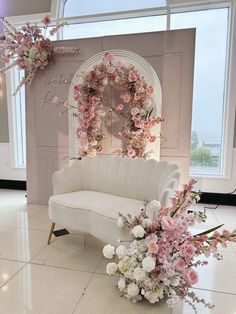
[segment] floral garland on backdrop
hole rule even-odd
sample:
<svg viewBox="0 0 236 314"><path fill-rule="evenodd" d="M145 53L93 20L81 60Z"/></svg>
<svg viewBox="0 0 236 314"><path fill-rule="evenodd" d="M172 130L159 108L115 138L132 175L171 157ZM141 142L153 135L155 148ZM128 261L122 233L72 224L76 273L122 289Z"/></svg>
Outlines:
<svg viewBox="0 0 236 314"><path fill-rule="evenodd" d="M103 149L102 145L102 141L105 137L102 127L102 122L105 116L104 106L105 100L105 88L110 85L121 91L121 102L115 105L110 111L119 111L127 121L127 125L118 133L123 139L123 154L132 157L138 157L147 158L150 153L146 151L148 142L154 143L158 137L151 133L151 128L162 121L163 119L155 115L153 111L151 98L154 91L152 86L147 83L144 77L140 75L133 65L125 66L121 59L114 63L114 57L112 53L108 51L105 55L101 63L94 66L91 71L84 73L82 83L73 86L73 97L77 104L74 108L76 109L73 114L78 120L80 125L76 132L77 137L80 141L81 148L79 152L79 158L86 156L94 156Z"/></svg>
<svg viewBox="0 0 236 314"><path fill-rule="evenodd" d="M48 66L49 63L54 61L54 57L55 53L65 54L70 53L74 54L79 52L79 48L69 47L54 47L50 38L42 34L42 30L35 24L27 23L19 30L10 23L3 17L0 18L4 26L5 34L1 34L0 38L3 42L0 46L0 50L5 50L2 60L6 64L0 71L5 72L13 67L17 66L21 69L26 71L25 77L22 78L13 95L17 93L24 84L30 84L39 69L43 69ZM50 30L49 33L51 37L58 32L60 28L67 24L63 22ZM46 16L42 21L46 34L47 27L52 22L49 16ZM11 64L9 60L13 60Z"/></svg>
<svg viewBox="0 0 236 314"><path fill-rule="evenodd" d="M112 245L108 244L104 247L103 252L105 257L111 259L115 256L118 262L107 263L106 270L109 275L119 274L118 288L124 296L134 302L141 301L144 297L151 303L155 303L166 296L168 306L173 307L181 298L191 305L197 314L196 303L203 303L207 308L212 308L213 306L197 296L194 292L189 290L198 282L198 274L195 268L199 266L203 266L207 264L207 260L200 260L203 256L208 257L212 255L218 259L223 259L217 250L218 245L225 247L227 242L236 242L236 229L232 232L225 230L220 232L215 231L224 225L221 225L197 234L193 234L188 228L198 223L205 222L207 216L202 212L189 212L187 209L199 199L199 193L191 191L197 180L192 180L188 185L184 185L182 191L176 192L174 197L171 200L172 205L168 208L161 207L161 203L155 200L149 203L146 203L144 208L139 215L133 216L129 214L126 216L120 215L117 223L120 228L128 228L133 238L128 246L120 245L116 248Z"/></svg>

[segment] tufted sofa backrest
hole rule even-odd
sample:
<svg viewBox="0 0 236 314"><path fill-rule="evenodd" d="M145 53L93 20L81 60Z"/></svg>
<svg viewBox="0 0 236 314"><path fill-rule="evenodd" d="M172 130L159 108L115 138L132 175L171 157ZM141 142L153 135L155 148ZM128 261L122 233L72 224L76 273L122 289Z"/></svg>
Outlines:
<svg viewBox="0 0 236 314"><path fill-rule="evenodd" d="M147 160L139 158L135 158L105 155L101 155L92 158L86 157L81 160L74 162L68 166L75 177L75 174L80 182L79 187L80 190L91 190L101 192L142 200L146 199L150 200L163 198L163 193L167 193L169 198L170 192L173 194L174 189L179 185L180 173L177 165L171 165L167 162L163 161L159 162L153 159ZM76 181L76 178L72 179Z"/></svg>

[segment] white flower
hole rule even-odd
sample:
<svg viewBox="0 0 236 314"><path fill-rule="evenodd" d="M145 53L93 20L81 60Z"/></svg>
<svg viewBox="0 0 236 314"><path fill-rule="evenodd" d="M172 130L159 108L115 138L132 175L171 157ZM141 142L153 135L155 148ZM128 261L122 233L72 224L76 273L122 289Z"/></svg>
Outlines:
<svg viewBox="0 0 236 314"><path fill-rule="evenodd" d="M139 113L139 108L135 107L131 109L131 115L135 116L136 115Z"/></svg>
<svg viewBox="0 0 236 314"><path fill-rule="evenodd" d="M175 279L174 277L171 281L171 285L175 287L176 287L180 284L180 280L177 276Z"/></svg>
<svg viewBox="0 0 236 314"><path fill-rule="evenodd" d="M106 270L107 274L111 275L115 274L118 269L118 268L117 264L113 262L114 263L108 263L106 267Z"/></svg>
<svg viewBox="0 0 236 314"><path fill-rule="evenodd" d="M149 256L148 256L144 258L142 262L142 266L143 268L146 272L150 272L155 269L155 262L154 258L153 258Z"/></svg>
<svg viewBox="0 0 236 314"><path fill-rule="evenodd" d="M118 282L118 288L121 292L122 291L126 288L126 282L124 278L120 278Z"/></svg>
<svg viewBox="0 0 236 314"><path fill-rule="evenodd" d="M123 228L124 226L124 219L121 217L119 217L117 221L117 225L119 228Z"/></svg>
<svg viewBox="0 0 236 314"><path fill-rule="evenodd" d="M139 240L138 243L138 247L141 252L143 252L147 251L147 246L146 241L144 238L143 240Z"/></svg>
<svg viewBox="0 0 236 314"><path fill-rule="evenodd" d="M114 253L115 255L115 250L114 246L110 245L112 244L109 244L105 245L103 249L103 253L104 257L108 258L109 259L113 258Z"/></svg>
<svg viewBox="0 0 236 314"><path fill-rule="evenodd" d="M149 291L145 292L145 294L144 295L147 300L151 303L155 303L164 297L164 285L161 285L160 287L153 291Z"/></svg>
<svg viewBox="0 0 236 314"><path fill-rule="evenodd" d="M152 221L150 219L146 218L147 219L143 219L142 224L143 227L146 228L150 227L152 225Z"/></svg>
<svg viewBox="0 0 236 314"><path fill-rule="evenodd" d="M145 232L144 228L140 225L136 225L138 226L135 226L132 230L133 235L137 238L142 238L144 236Z"/></svg>
<svg viewBox="0 0 236 314"><path fill-rule="evenodd" d="M119 259L121 259L127 254L127 250L125 246L123 245L121 245L117 247L116 250L116 255L117 255Z"/></svg>
<svg viewBox="0 0 236 314"><path fill-rule="evenodd" d="M143 281L145 278L145 273L144 269L140 267L136 267L134 270L134 271L133 275L135 280L139 281Z"/></svg>
<svg viewBox="0 0 236 314"><path fill-rule="evenodd" d="M158 201L156 200L154 200L149 203L148 204L146 208L146 212L147 216L151 218L152 220L156 214L160 211L161 207L161 203Z"/></svg>
<svg viewBox="0 0 236 314"><path fill-rule="evenodd" d="M127 287L127 293L132 297L134 297L138 295L139 291L139 287L134 283L130 283Z"/></svg>

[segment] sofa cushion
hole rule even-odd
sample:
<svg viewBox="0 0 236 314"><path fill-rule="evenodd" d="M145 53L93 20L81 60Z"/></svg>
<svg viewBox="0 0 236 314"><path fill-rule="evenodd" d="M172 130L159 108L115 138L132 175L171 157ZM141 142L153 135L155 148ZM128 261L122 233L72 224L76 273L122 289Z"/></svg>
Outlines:
<svg viewBox="0 0 236 314"><path fill-rule="evenodd" d="M135 199L117 196L110 194L100 192L90 191L79 191L63 194L55 195L50 197L50 203L60 206L65 207L72 209L79 210L90 211L102 216L114 219L118 219L118 213L120 212L125 215L129 213L136 215L140 213L140 209L143 208L143 202Z"/></svg>

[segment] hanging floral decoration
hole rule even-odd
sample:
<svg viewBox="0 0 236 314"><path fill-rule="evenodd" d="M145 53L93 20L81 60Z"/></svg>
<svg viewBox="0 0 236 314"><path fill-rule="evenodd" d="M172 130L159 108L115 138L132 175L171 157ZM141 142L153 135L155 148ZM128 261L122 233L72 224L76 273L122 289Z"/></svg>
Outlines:
<svg viewBox="0 0 236 314"><path fill-rule="evenodd" d="M198 274L197 269L208 264L206 258L212 256L221 261L223 257L219 252L219 246L226 247L230 243L236 243L236 229L232 231L221 229L223 224L214 227L197 233L193 228L198 223L204 223L207 217L205 213L200 211L189 211L192 205L198 201L200 193L192 191L196 180L192 179L189 183L184 185L182 191L177 191L171 201L171 205L167 208L162 206L159 201L155 200L145 203L144 207L138 215L124 215L120 213L117 223L119 228L127 228L130 232L132 240L124 239L127 245L120 244L116 247L108 243L103 249L103 253L106 258L114 260L107 264L106 270L109 275L119 275L118 282L118 288L123 296L132 301L135 302L145 299L152 303L156 303L165 298L168 306L172 307L182 299L191 306L196 314L197 312L197 304L201 303L207 307L210 313L213 306L198 296L192 289L198 281Z"/></svg>
<svg viewBox="0 0 236 314"><path fill-rule="evenodd" d="M49 32L50 36L48 37L42 34L42 29L35 24L27 23L19 30L10 23L3 17L0 18L3 24L5 33L0 35L0 39L3 43L0 44L0 50L5 50L2 59L5 65L0 71L4 72L16 66L25 71L25 77L23 77L16 89L14 95L17 93L24 84L30 84L39 69L43 69L54 60L55 53L65 54L68 53L78 53L79 49L72 47L54 47L52 42L49 37L57 33L61 27L62 27L67 23L62 23L53 28ZM51 24L51 20L49 16L46 16L42 21L44 26L45 34L49 24Z"/></svg>
<svg viewBox="0 0 236 314"><path fill-rule="evenodd" d="M123 141L123 149L122 153L131 157L138 157L147 158L151 152L147 150L147 144L155 142L158 136L151 133L152 127L160 123L164 119L155 115L152 105L152 95L154 91L153 87L146 82L145 77L140 75L133 65L126 66L123 62L119 60L115 62L113 54L108 51L105 55L101 63L94 66L91 71L83 73L83 78L81 84L77 84L73 86L73 94L76 104L73 116L79 120L79 126L76 132L77 136L80 141L81 148L79 152L79 158L86 156L94 156L103 149L102 145L102 141L105 137L102 127L102 122L105 116L104 106L106 99L104 92L107 86L112 86L121 91L120 98L120 103L115 104L109 111L118 112L124 117L127 122L123 129L119 133Z"/></svg>

